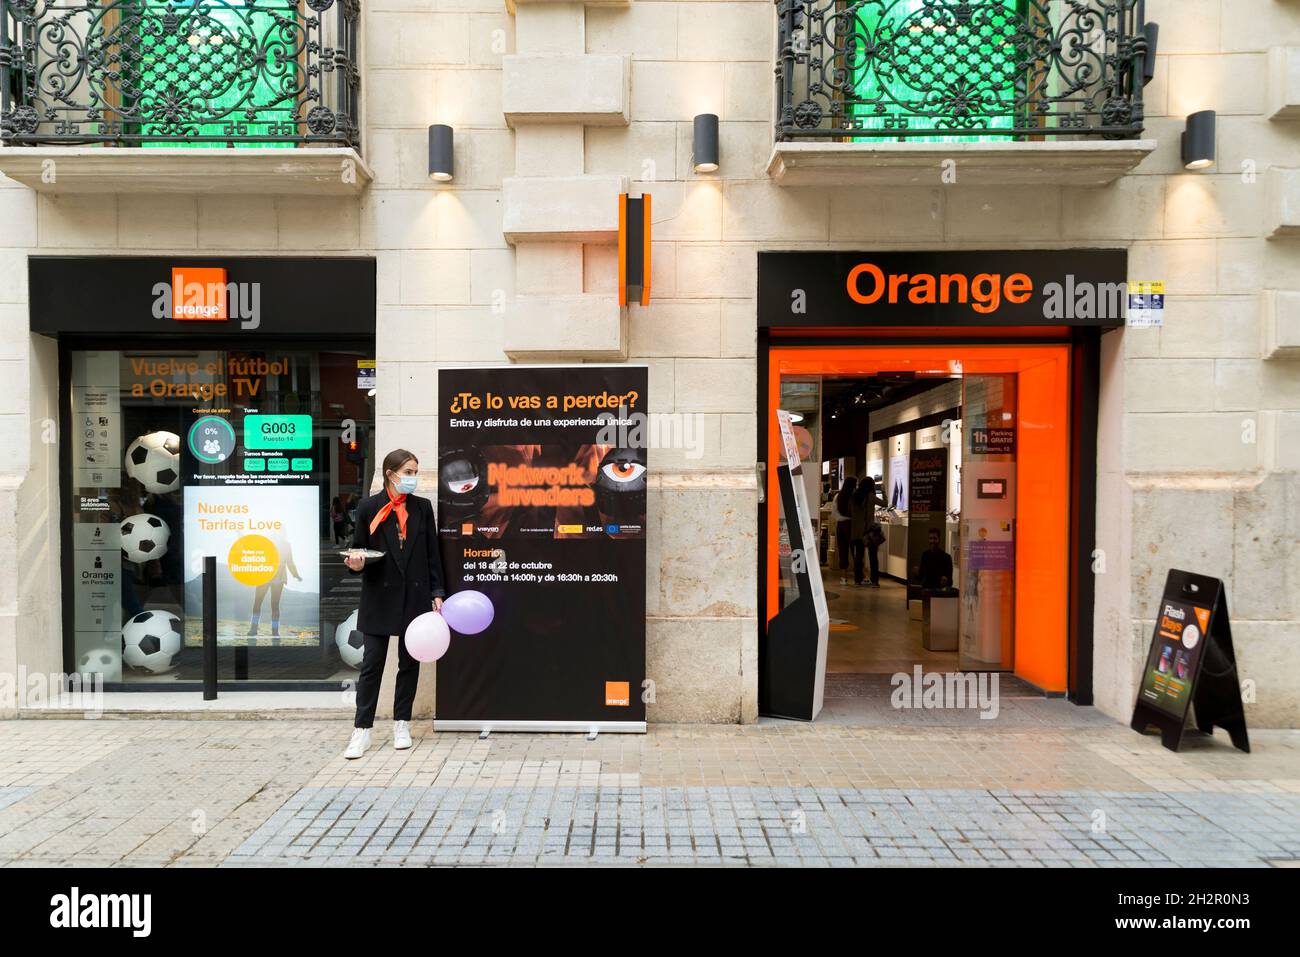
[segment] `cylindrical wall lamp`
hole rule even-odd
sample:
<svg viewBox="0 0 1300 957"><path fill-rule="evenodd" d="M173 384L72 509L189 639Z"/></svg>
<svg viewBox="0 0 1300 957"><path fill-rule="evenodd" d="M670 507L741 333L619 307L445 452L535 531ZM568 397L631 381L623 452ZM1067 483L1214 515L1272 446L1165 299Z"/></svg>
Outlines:
<svg viewBox="0 0 1300 957"><path fill-rule="evenodd" d="M1186 121L1186 127L1181 139L1181 157L1186 170L1198 170L1207 168L1215 164L1216 113L1212 110L1206 110L1189 115Z"/></svg>
<svg viewBox="0 0 1300 957"><path fill-rule="evenodd" d="M1144 25L1144 35L1146 43L1146 50L1143 67L1143 85L1149 84L1155 76L1156 59L1158 47L1159 23L1149 22Z"/></svg>
<svg viewBox="0 0 1300 957"><path fill-rule="evenodd" d="M693 140L693 166L696 173L715 173L719 167L719 122L717 114L699 114L694 117Z"/></svg>
<svg viewBox="0 0 1300 957"><path fill-rule="evenodd" d="M453 128L447 125L440 124L428 126L428 173L432 180L443 182L450 181L454 174Z"/></svg>

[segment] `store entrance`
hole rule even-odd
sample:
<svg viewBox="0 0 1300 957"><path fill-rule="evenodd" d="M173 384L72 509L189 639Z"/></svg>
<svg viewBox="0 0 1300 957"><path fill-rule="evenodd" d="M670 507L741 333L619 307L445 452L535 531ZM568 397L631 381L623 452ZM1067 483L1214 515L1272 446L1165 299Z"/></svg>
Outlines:
<svg viewBox="0 0 1300 957"><path fill-rule="evenodd" d="M807 564L822 578L829 624L825 661L827 689L841 676L888 676L915 672L1002 672L1044 692L1068 691L1071 533L1070 344L1014 345L771 347L768 352L768 492L765 509L767 621L786 604L780 553L784 520L774 482L779 456L776 409L790 413L801 459L800 475L817 551Z"/></svg>

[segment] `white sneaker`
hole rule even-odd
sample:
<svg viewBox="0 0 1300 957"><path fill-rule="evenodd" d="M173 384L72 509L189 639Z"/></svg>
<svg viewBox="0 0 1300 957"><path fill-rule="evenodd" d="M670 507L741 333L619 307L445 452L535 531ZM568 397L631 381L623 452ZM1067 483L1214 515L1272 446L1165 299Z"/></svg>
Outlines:
<svg viewBox="0 0 1300 957"><path fill-rule="evenodd" d="M396 750L403 750L412 748L412 742L409 721L394 721L393 736L393 745Z"/></svg>
<svg viewBox="0 0 1300 957"><path fill-rule="evenodd" d="M361 757L370 744L370 728L354 728L348 745L343 756L347 759L356 759Z"/></svg>

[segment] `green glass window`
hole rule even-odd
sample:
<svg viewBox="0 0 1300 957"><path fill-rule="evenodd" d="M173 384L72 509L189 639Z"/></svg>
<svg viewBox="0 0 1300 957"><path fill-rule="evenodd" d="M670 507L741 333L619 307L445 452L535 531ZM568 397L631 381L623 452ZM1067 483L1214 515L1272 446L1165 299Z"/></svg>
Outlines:
<svg viewBox="0 0 1300 957"><path fill-rule="evenodd" d="M1005 140L1008 134L987 134L978 131L1016 128L1017 103L1023 104L1027 54L1028 0L869 0L848 4L852 32L844 41L853 84L844 109L847 128L864 130L952 129L952 134L907 136L913 142ZM858 141L890 138L886 133L853 137Z"/></svg>

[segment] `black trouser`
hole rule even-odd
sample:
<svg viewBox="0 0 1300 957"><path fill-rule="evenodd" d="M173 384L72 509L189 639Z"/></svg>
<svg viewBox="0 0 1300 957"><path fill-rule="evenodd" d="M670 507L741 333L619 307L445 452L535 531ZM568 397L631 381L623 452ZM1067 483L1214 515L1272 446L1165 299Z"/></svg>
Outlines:
<svg viewBox="0 0 1300 957"><path fill-rule="evenodd" d="M854 580L855 584L862 584L864 576L863 562L864 554L864 541L860 537L852 540L852 549Z"/></svg>
<svg viewBox="0 0 1300 957"><path fill-rule="evenodd" d="M879 544L867 546L867 552L869 561L870 573L870 581L874 584L878 584L880 571L879 566L879 558L878 554Z"/></svg>
<svg viewBox="0 0 1300 957"><path fill-rule="evenodd" d="M836 536L836 546L838 562L838 566L841 571L846 571L849 566L850 554L851 522L847 520L841 520L836 522L835 532Z"/></svg>
<svg viewBox="0 0 1300 957"><path fill-rule="evenodd" d="M368 634L364 634L363 658L356 689L356 713L354 724L355 728L369 728L373 726L385 661L388 653L389 636ZM419 662L410 655L403 640L399 636L399 661L394 700L394 720L410 721L418 682Z"/></svg>

